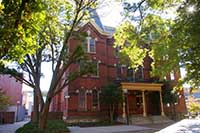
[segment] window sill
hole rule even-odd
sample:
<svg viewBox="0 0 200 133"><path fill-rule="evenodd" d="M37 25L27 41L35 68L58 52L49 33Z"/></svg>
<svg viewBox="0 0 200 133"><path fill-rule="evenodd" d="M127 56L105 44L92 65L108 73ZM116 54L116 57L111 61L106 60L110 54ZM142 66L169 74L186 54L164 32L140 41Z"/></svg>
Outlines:
<svg viewBox="0 0 200 133"><path fill-rule="evenodd" d="M96 54L96 52L86 52L89 54Z"/></svg>
<svg viewBox="0 0 200 133"><path fill-rule="evenodd" d="M89 76L92 78L101 78L98 76Z"/></svg>

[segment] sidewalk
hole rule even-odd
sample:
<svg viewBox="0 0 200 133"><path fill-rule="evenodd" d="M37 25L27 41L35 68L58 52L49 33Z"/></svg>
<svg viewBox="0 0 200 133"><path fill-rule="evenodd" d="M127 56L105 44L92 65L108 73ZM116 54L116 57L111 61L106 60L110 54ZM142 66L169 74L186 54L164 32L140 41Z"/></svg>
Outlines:
<svg viewBox="0 0 200 133"><path fill-rule="evenodd" d="M78 127L69 127L69 128L71 132L72 133L118 133L133 132L131 131L135 132L149 130L151 130L151 128L139 126L129 125L120 125L118 126L112 126L96 127L89 127L85 128L87 127L82 128Z"/></svg>
<svg viewBox="0 0 200 133"><path fill-rule="evenodd" d="M12 124L6 124L0 125L0 133L15 133L15 132L18 128L23 126L25 124L29 122L27 119L26 121L18 122L16 122Z"/></svg>

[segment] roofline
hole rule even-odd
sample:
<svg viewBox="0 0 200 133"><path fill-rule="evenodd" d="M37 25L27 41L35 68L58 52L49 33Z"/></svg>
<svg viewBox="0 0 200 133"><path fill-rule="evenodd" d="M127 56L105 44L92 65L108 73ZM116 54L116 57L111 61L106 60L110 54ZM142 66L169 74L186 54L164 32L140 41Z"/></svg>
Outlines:
<svg viewBox="0 0 200 133"><path fill-rule="evenodd" d="M93 20L90 20L86 22L82 25L84 26L89 23L93 25L98 32L103 35L108 36L109 36L111 39L113 35L108 32L103 31Z"/></svg>

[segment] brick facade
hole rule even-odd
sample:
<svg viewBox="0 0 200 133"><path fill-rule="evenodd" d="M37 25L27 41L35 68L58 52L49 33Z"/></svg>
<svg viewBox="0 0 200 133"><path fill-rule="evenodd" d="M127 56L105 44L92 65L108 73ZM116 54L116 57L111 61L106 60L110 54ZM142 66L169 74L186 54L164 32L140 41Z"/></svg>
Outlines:
<svg viewBox="0 0 200 133"><path fill-rule="evenodd" d="M151 83L155 78L150 77L151 65L152 59L147 56L144 59L144 67L141 68L141 72L138 71L134 72L134 79L130 79L127 75L128 75L128 67L124 65L117 66L120 62L118 56L117 58L116 50L113 46L114 40L111 35L102 31L104 30L99 29L98 26L89 22L83 26L78 32L84 32L88 33L90 37L95 39L96 51L97 52L93 53L87 52L90 59L98 63L98 76L93 76L90 74L85 75L77 79L70 84L64 89L62 93L54 97L52 109L54 111L63 111L65 118L82 117L96 117L105 116L106 110L105 112L105 107L99 104L99 96L101 92L102 87L106 85L107 83L112 82L135 82ZM142 114L143 112L140 92L136 91L128 91L129 114L132 115ZM148 96L146 96L147 108L147 113L152 115L160 113L160 105L159 100L155 103L150 101L154 95L160 96L153 92L148 92ZM69 42L69 51L73 51L77 44L82 44L85 42L80 42L77 38L72 38ZM185 101L183 96L179 101L177 105L177 111L185 112ZM98 102L98 106L93 106L93 92L95 89L97 92ZM79 64L77 63L72 65L68 71L79 71ZM122 114L122 107L120 106L117 111L118 116ZM68 98L64 98L67 94ZM142 73L142 78L140 77Z"/></svg>

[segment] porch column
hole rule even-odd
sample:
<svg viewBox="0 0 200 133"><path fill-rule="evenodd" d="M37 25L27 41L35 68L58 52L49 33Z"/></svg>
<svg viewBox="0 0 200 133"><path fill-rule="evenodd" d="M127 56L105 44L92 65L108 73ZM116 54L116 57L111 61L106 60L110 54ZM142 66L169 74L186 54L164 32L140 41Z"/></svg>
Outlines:
<svg viewBox="0 0 200 133"><path fill-rule="evenodd" d="M123 115L122 116L124 120L125 120L127 125L129 125L129 120L127 106L128 108L128 104L127 93L128 93L127 89L123 89L123 98L124 96L123 105Z"/></svg>
<svg viewBox="0 0 200 133"><path fill-rule="evenodd" d="M161 111L161 116L165 116L164 111L163 104L161 91L159 91L160 95L160 99Z"/></svg>
<svg viewBox="0 0 200 133"><path fill-rule="evenodd" d="M146 109L146 103L144 90L142 90L142 94L143 104L143 116L146 117L147 116Z"/></svg>
<svg viewBox="0 0 200 133"><path fill-rule="evenodd" d="M123 98L124 96L123 105L123 112L122 116L125 120L126 116L126 107L125 96L125 92L128 90L124 89L123 90Z"/></svg>

